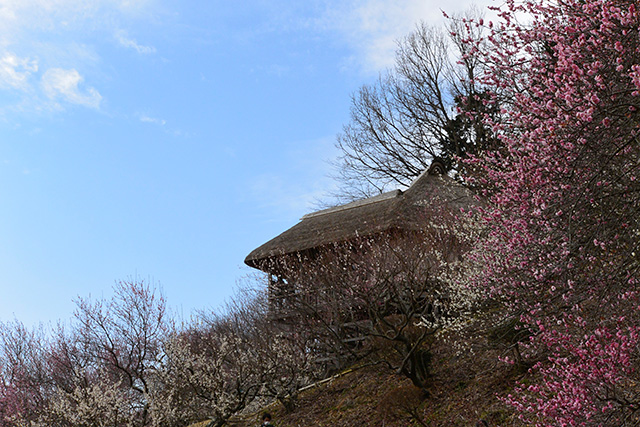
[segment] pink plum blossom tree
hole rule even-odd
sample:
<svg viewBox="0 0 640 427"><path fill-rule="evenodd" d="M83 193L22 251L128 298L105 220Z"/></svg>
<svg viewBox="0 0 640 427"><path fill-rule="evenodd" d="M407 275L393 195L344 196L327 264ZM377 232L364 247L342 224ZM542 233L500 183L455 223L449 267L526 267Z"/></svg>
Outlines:
<svg viewBox="0 0 640 427"><path fill-rule="evenodd" d="M483 187L491 202L485 213L489 231L481 258L486 267L477 285L490 288L494 297L514 312L533 334L526 350L535 367L537 381L507 398L527 421L536 425L597 426L634 425L639 421L640 387L637 381L639 302L637 249L640 243L639 127L640 121L640 13L634 0L507 0L498 24L477 21L468 25L489 26L491 47L485 53L489 71L483 81L494 90L490 101L501 105L500 116L486 120L503 144L505 149L476 157L472 162L485 170L475 184Z"/></svg>

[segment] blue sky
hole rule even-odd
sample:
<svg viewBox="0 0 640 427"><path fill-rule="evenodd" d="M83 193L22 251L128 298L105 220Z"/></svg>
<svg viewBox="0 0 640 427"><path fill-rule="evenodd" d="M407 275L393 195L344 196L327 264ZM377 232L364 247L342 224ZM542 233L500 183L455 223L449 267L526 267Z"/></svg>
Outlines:
<svg viewBox="0 0 640 427"><path fill-rule="evenodd" d="M18 319L29 325L71 318L77 296L109 297L114 281L138 278L160 285L171 308L186 318L195 310L219 307L233 293L237 282L251 271L242 262L251 250L291 226L334 186L329 161L335 158L334 138L349 119L350 95L393 63L394 41L410 32L418 21L442 22L441 11L460 12L469 6L469 0L245 0L0 0L0 311L0 321Z"/></svg>

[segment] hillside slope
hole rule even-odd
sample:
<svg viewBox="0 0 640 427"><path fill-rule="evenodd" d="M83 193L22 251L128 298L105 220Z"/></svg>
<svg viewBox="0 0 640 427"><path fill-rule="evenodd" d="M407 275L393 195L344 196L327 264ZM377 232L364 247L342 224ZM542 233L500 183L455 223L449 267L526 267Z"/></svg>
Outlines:
<svg viewBox="0 0 640 427"><path fill-rule="evenodd" d="M514 411L500 400L500 396L507 396L517 381L526 381L527 374L520 373L513 367L497 360L502 351L486 345L486 338L463 346L446 344L445 339L432 346L433 357L431 382L426 396L406 379L398 375L381 365L356 366L335 377L301 393L294 411L287 413L280 404L275 403L266 408L273 416L273 424L277 427L327 426L362 427L379 427L422 426L437 427L474 426L479 419L485 419L490 426L522 426ZM232 424L239 427L259 425L260 411L235 420Z"/></svg>

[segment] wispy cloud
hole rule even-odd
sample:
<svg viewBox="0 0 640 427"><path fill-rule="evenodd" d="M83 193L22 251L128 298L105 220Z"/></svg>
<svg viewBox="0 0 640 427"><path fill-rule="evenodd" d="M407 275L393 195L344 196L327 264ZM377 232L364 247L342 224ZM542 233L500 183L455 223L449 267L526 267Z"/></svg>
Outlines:
<svg viewBox="0 0 640 427"><path fill-rule="evenodd" d="M132 23L144 15L145 7L158 0L0 0L0 96L4 91L12 96L0 97L0 111L49 111L52 104L59 110L64 108L66 104L99 109L103 96L96 87L104 78L105 68L98 50L99 39L105 35L118 35L112 41L142 54L154 53L156 48L139 43L119 27L124 22Z"/></svg>
<svg viewBox="0 0 640 427"><path fill-rule="evenodd" d="M148 115L144 114L139 114L139 120L144 123L148 123L157 125L162 126L166 125L166 121L163 119L152 117Z"/></svg>
<svg viewBox="0 0 640 427"><path fill-rule="evenodd" d="M84 79L77 70L71 69L51 68L44 73L42 77L41 84L43 91L48 98L54 101L61 100L74 104L96 109L99 108L102 97L98 91L92 87L88 87L83 90L80 86Z"/></svg>
<svg viewBox="0 0 640 427"><path fill-rule="evenodd" d="M27 58L20 58L14 54L6 51L0 60L0 88L6 88L23 90L27 89L29 80L32 74L38 71L38 61Z"/></svg>
<svg viewBox="0 0 640 427"><path fill-rule="evenodd" d="M404 37L415 28L418 23L422 21L432 24L439 24L443 22L442 11L457 12L465 10L470 4L469 0L434 0L427 2L423 0L345 0L338 2L330 2L322 17L316 23L321 29L334 32L348 44L354 53L349 60L349 64L358 66L366 72L376 73L393 65L398 40ZM487 4L492 0L478 0L482 3Z"/></svg>
<svg viewBox="0 0 640 427"><path fill-rule="evenodd" d="M165 119L153 116L146 113L136 113L135 115L140 122L147 124L156 126L163 132L168 135L178 138L188 138L192 136L190 132L179 129L171 126L167 126L167 122Z"/></svg>
<svg viewBox="0 0 640 427"><path fill-rule="evenodd" d="M156 48L152 46L141 45L134 39L129 38L126 32L122 30L118 30L115 35L116 39L121 46L132 49L136 51L141 54L151 54L156 53Z"/></svg>

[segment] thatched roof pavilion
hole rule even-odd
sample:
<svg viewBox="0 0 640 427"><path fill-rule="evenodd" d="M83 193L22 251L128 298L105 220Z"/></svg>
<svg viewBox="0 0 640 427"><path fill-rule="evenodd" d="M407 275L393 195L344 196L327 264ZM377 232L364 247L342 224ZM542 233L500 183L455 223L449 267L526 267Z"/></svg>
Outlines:
<svg viewBox="0 0 640 427"><path fill-rule="evenodd" d="M449 211L459 211L474 204L474 196L470 191L448 176L440 174L438 168L433 165L430 169L417 178L405 191L397 190L332 208L322 210L305 215L299 223L252 251L244 260L247 265L271 273L279 257L299 253L308 253L332 244L346 242L359 237L365 237L397 230L406 231L419 229L425 218L426 205L430 207L430 213L440 207Z"/></svg>

